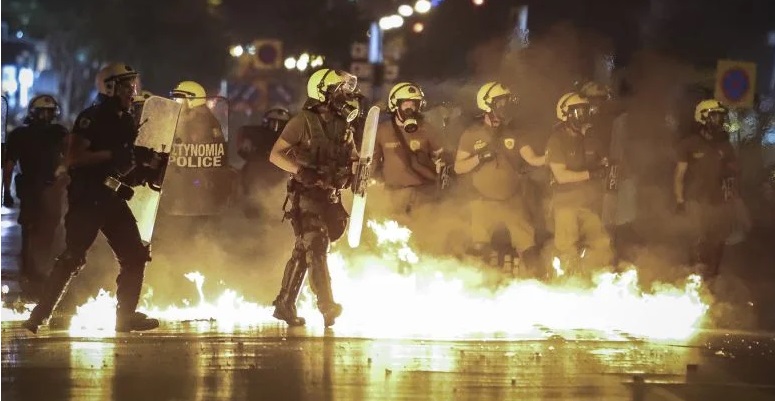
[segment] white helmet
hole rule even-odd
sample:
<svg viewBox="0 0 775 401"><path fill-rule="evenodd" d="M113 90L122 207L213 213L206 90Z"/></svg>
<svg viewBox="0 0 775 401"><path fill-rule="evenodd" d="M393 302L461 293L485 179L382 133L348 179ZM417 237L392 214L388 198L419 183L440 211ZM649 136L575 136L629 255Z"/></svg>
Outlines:
<svg viewBox="0 0 775 401"><path fill-rule="evenodd" d="M138 77L139 73L131 67L122 63L111 63L102 68L97 74L95 82L99 93L109 97L114 96L115 92L116 83L125 80L135 79Z"/></svg>

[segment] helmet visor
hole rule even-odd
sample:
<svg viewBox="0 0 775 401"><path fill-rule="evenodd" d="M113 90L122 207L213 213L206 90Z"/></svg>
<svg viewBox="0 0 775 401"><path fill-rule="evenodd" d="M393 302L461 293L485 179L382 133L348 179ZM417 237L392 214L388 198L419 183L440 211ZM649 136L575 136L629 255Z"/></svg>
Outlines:
<svg viewBox="0 0 775 401"><path fill-rule="evenodd" d="M499 96L493 99L491 105L492 110L496 117L500 119L506 119L509 117L513 116L516 111L516 108L518 104L518 98L513 95L509 94L505 95Z"/></svg>
<svg viewBox="0 0 775 401"><path fill-rule="evenodd" d="M717 127L721 127L728 123L728 116L726 111L722 110L714 110L708 112L706 120L706 124L710 126Z"/></svg>
<svg viewBox="0 0 775 401"><path fill-rule="evenodd" d="M357 77L353 75L343 71L341 71L341 81L334 89L335 92L339 92L346 95L353 95L356 93L357 85Z"/></svg>
<svg viewBox="0 0 775 401"><path fill-rule="evenodd" d="M588 123L593 112L592 107L588 104L580 104L569 107L568 112L568 119L578 125Z"/></svg>

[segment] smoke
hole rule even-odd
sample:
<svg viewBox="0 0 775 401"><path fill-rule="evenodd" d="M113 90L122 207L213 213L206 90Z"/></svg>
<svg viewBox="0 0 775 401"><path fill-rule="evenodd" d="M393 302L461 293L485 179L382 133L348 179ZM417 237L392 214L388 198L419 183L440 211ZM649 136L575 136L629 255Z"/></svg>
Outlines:
<svg viewBox="0 0 775 401"><path fill-rule="evenodd" d="M472 75L466 79L420 81L431 105L449 100L463 111L440 128L447 151L454 156L459 136L476 114L475 94L480 85L490 80L502 79L521 98L515 124L526 135L536 136L537 147L544 146L556 122L555 111L556 102L562 94L572 90L574 81L584 78L596 78L610 84L615 91L617 107L627 110L629 133L627 157L637 181L637 218L632 227L640 241L630 247L629 261L637 265L642 283L669 282L678 283L694 271L688 266L689 226L675 218L673 211L672 182L675 141L690 127L692 106L703 93L687 89L704 83L707 75L687 65L649 50L637 52L626 67L620 66L610 75L604 75L596 60L611 53L610 41L566 24L559 24L541 37L532 38L528 48L509 52L503 39L492 39L475 48L468 58ZM258 218L246 219L242 209L244 199L240 199L224 214L204 221L160 217L154 243L154 258L147 269L145 286L153 288L153 301L161 305L179 303L182 298L197 300L196 290L182 275L195 269L206 275L205 293L214 293L221 286L235 289L252 301L268 305L279 289L284 266L293 248L293 235L289 222L281 223L285 184L280 182L254 191L247 196L261 206ZM437 201L419 203L408 215L396 210L390 192L378 187L369 189L367 219L395 218L413 231L412 241L418 252L445 257L463 258L470 238L470 220L467 209L470 192L464 184ZM721 278L714 286L715 296L726 301L710 307L714 320L720 323L749 324L753 321L746 297L753 288L748 281L737 278L744 258L726 261ZM101 239L90 254L89 266L77 281L78 296L93 295L100 286L112 289L115 269L104 268L117 265ZM369 247L375 240L367 229L362 247ZM345 205L349 209L351 195L345 190ZM618 94L621 86L629 87L626 96Z"/></svg>

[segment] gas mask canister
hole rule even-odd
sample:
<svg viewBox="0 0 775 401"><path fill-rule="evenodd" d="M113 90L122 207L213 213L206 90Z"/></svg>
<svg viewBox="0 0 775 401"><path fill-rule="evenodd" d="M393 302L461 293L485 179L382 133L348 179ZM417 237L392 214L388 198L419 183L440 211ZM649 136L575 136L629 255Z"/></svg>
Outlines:
<svg viewBox="0 0 775 401"><path fill-rule="evenodd" d="M411 102L410 106L404 106L397 110L397 116L401 126L408 133L413 133L417 131L419 127L419 120L421 116L419 111L420 107L420 100L406 100L403 102Z"/></svg>
<svg viewBox="0 0 775 401"><path fill-rule="evenodd" d="M330 103L331 109L339 116L349 123L356 119L359 113L358 101L357 98L346 96L342 94L333 97Z"/></svg>

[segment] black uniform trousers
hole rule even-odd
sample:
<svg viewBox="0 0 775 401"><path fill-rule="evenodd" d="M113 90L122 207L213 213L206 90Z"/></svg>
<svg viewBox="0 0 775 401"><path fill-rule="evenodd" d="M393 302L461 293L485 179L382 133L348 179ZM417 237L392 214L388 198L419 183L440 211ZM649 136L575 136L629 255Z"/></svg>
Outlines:
<svg viewBox="0 0 775 401"><path fill-rule="evenodd" d="M100 231L104 234L120 265L120 272L117 278L117 316L134 314L138 303L146 264L150 259L150 250L142 243L135 218L126 202L112 195L108 195L92 199L71 200L65 219L66 237L66 250L58 258L50 276L44 286L40 301L31 314L31 321L39 324L51 314L72 277L85 265L86 254Z"/></svg>

